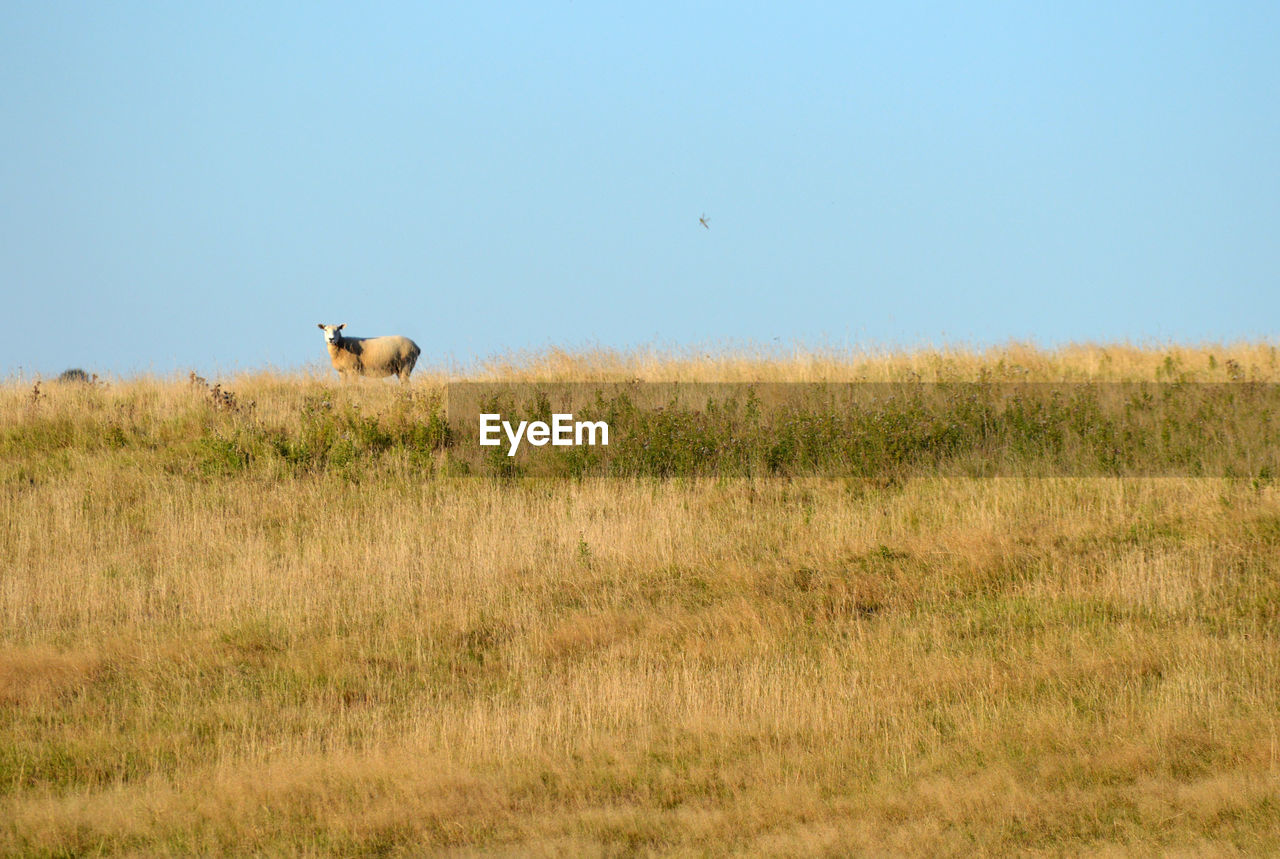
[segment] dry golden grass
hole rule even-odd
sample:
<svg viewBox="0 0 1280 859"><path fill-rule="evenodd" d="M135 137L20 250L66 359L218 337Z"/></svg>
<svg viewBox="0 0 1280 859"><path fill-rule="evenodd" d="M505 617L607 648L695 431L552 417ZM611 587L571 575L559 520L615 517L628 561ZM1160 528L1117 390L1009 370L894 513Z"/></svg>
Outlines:
<svg viewBox="0 0 1280 859"><path fill-rule="evenodd" d="M402 451L334 470L199 472L184 462L205 426L245 420L184 380L133 379L96 387L8 383L0 397L0 852L32 855L270 853L733 854L1274 853L1280 850L1280 493L1275 484L1222 479L748 480L493 480L444 478ZM1029 377L1039 379L1278 379L1274 348L1250 344L1198 349L1084 348L874 356L538 355L480 369L473 378L791 380ZM373 412L441 394L445 374L426 374L409 387L260 373L225 382L254 420L291 426L316 394Z"/></svg>
<svg viewBox="0 0 1280 859"><path fill-rule="evenodd" d="M1129 382L1185 379L1206 382L1280 380L1280 350L1267 342L1196 346L1072 345L1050 351L1015 343L980 350L963 347L927 348L898 351L879 351L774 347L660 349L656 348L624 352L602 349L574 353L556 349L535 353L519 353L486 361L475 370L452 375L477 380L528 381L611 381L637 379L652 382L817 382L976 381Z"/></svg>

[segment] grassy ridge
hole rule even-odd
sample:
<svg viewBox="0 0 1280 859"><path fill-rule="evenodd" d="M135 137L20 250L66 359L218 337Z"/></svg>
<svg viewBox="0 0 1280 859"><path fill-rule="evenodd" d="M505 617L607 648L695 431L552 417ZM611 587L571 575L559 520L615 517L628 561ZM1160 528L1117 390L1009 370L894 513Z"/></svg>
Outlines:
<svg viewBox="0 0 1280 859"><path fill-rule="evenodd" d="M449 388L449 433L439 436L453 471L507 476L718 477L786 476L904 477L915 476L1228 476L1267 479L1280 471L1275 415L1280 415L1280 386L1261 383L1179 383L1028 383L624 384L557 384L541 383L456 385ZM535 446L527 441L510 453L509 428L523 422L551 423L554 413L609 426L609 445ZM508 423L495 446L480 446L478 429L480 414L498 415Z"/></svg>
<svg viewBox="0 0 1280 859"><path fill-rule="evenodd" d="M896 479L452 479L441 378L425 378L407 390L265 374L209 384L143 379L96 387L12 384L0 388L0 853L388 852L467 847L537 853L658 852L840 853L873 848L925 853L1091 850L1273 852L1279 848L1280 494L1269 480L1221 478ZM1274 381L1269 346L1224 350L1091 350L756 362L551 355L488 371L487 380L631 379L811 381L981 379L981 373L1122 381Z"/></svg>
<svg viewBox="0 0 1280 859"><path fill-rule="evenodd" d="M248 472L272 480L325 470L354 477L386 460L410 464L424 474L514 477L546 476L652 478L999 476L1217 476L1269 479L1280 471L1280 452L1275 425L1280 409L1280 385L1270 383L1036 384L940 383L700 385L568 384L458 385L364 396L324 389L289 393L295 410L276 416L259 414L256 402L202 382L164 391L174 408L161 414L152 407L139 414L136 403L98 387L59 393L58 404L39 392L22 407L27 419L0 428L0 453L20 475L59 461L56 455L76 450L145 458L164 471L216 477ZM488 448L478 445L478 415L497 412L510 423L551 420L553 412L570 412L579 420L606 422L613 437L607 446L536 447L526 442L516 456L508 456L509 442Z"/></svg>

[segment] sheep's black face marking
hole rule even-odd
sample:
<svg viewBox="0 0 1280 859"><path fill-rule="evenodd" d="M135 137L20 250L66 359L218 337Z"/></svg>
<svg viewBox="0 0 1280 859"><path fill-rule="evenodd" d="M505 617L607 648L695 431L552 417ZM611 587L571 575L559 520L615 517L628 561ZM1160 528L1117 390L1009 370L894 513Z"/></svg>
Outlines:
<svg viewBox="0 0 1280 859"><path fill-rule="evenodd" d="M323 330L326 343L337 344L342 341L342 336L339 330L342 326L320 325Z"/></svg>

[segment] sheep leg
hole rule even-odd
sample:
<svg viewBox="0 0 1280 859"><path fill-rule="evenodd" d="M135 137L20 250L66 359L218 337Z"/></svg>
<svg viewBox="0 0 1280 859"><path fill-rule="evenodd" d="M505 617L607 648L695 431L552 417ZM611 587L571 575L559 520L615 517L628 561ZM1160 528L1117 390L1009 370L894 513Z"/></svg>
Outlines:
<svg viewBox="0 0 1280 859"><path fill-rule="evenodd" d="M402 383L407 383L416 363L416 356L411 356L400 367L397 374Z"/></svg>

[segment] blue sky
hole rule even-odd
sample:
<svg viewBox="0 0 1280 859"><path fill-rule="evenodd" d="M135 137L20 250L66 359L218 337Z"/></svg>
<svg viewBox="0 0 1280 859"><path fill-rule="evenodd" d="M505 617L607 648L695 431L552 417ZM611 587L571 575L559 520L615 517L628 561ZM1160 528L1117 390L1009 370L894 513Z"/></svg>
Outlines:
<svg viewBox="0 0 1280 859"><path fill-rule="evenodd" d="M117 373L297 366L324 360L318 322L345 322L355 335L405 333L422 344L426 363L445 364L526 348L741 342L870 345L949 343L1274 339L1280 311L1280 3L589 3L576 0L530 4L6 3L0 8L0 280L7 310L0 373L55 373L70 365Z"/></svg>

